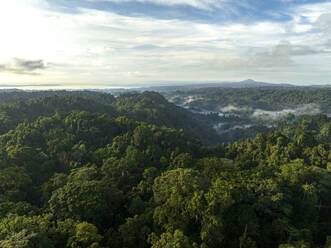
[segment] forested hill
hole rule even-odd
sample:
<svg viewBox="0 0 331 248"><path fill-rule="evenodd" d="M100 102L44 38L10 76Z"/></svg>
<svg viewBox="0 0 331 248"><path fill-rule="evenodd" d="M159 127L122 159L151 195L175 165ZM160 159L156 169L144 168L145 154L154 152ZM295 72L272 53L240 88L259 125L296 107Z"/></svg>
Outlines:
<svg viewBox="0 0 331 248"><path fill-rule="evenodd" d="M267 87L245 88L212 88L206 88L191 90L161 92L168 100L194 113L199 113L206 116L199 120L204 120L217 131L221 139L225 142L233 142L243 138L245 139L254 137L259 133L268 133L278 128L278 122L291 121L306 115L308 116L320 114L331 115L331 87Z"/></svg>
<svg viewBox="0 0 331 248"><path fill-rule="evenodd" d="M16 127L17 124L25 120L32 121L36 120L39 116L51 116L57 112L66 112L75 110L80 111L85 111L93 113L103 113L107 114L111 117L126 116L133 120L142 121L160 126L165 126L179 130L183 129L184 134L188 137L193 138L198 138L206 144L219 144L220 140L215 130L201 121L199 116L168 102L164 97L154 92L148 92L123 95L115 99L112 95L101 93L84 91L80 92L72 92L58 91L37 92L36 95L32 92L15 92L10 96L11 93L5 93L8 103L0 104L0 132L4 133Z"/></svg>
<svg viewBox="0 0 331 248"><path fill-rule="evenodd" d="M180 105L186 104L187 107L195 107L211 111L218 111L222 108L229 106L233 106L241 108L261 109L265 110L274 111L281 110L307 104L315 104L321 107L326 112L331 110L331 88L329 87L322 88L306 87L265 87L243 88L217 88L205 88L192 90L164 92L163 95L165 95L167 99L170 99L177 104Z"/></svg>
<svg viewBox="0 0 331 248"><path fill-rule="evenodd" d="M213 145L221 143L219 136L214 129L204 123L203 120L204 116L192 113L167 101L163 96L155 92L145 92L143 93L123 95L117 98L115 104L117 110L119 111L120 115L124 115L131 119L135 120L142 121L160 126L164 126L177 129L178 130L183 129L184 133L189 137L197 137L206 144Z"/></svg>
<svg viewBox="0 0 331 248"><path fill-rule="evenodd" d="M69 96L67 95L90 99L104 104L110 104L115 101L115 97L110 94L90 91L86 90L76 91L56 90L40 91L31 91L15 90L10 91L6 91L0 92L0 103L15 103L19 101L23 101L33 99L37 99L49 97L54 96Z"/></svg>
<svg viewBox="0 0 331 248"><path fill-rule="evenodd" d="M5 248L113 248L117 247L140 248L211 248L226 247L275 248L330 247L331 233L331 146L330 141L331 119L325 116L307 117L289 131L272 133L268 135L259 134L255 138L221 147L207 147L196 141L186 138L183 133L166 127L160 127L128 119L124 116L112 118L108 115L78 111L58 112L48 117L39 116L36 120L24 121L0 137L0 247ZM118 111L123 114L127 111L125 97L120 99Z"/></svg>

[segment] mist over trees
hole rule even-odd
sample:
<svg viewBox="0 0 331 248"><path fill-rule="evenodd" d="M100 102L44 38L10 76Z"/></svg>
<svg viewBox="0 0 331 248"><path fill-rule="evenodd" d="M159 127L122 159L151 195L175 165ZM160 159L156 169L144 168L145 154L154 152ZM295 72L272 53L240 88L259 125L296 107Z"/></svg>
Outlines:
<svg viewBox="0 0 331 248"><path fill-rule="evenodd" d="M163 91L162 94L171 102L188 110L196 115L200 115L198 119L216 130L222 142L233 142L242 139L252 138L261 133L268 133L276 130L280 123L290 123L304 116L318 115L319 114L331 115L331 87L272 87L268 87L252 87L244 88L214 87L194 89Z"/></svg>

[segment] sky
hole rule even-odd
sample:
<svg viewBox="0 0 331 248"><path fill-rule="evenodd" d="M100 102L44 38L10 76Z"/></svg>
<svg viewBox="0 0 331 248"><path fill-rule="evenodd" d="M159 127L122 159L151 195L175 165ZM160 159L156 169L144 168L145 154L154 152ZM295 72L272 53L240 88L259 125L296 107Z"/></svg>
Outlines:
<svg viewBox="0 0 331 248"><path fill-rule="evenodd" d="M129 87L154 84L170 84L204 82L241 81L249 78L259 81L278 83L290 83L302 85L313 84L331 84L331 0L165 0L2 0L0 4L0 88L8 87L47 88L88 88Z"/></svg>

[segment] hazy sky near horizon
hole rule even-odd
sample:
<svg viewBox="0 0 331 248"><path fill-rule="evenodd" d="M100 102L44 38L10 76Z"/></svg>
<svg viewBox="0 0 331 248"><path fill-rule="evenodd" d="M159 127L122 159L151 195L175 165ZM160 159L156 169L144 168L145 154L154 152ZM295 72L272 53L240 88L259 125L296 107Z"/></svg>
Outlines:
<svg viewBox="0 0 331 248"><path fill-rule="evenodd" d="M125 86L143 83L165 81L169 82L236 81L252 78L256 80L280 83L313 84L331 84L331 1L313 0L69 0L3 0L0 4L0 86L24 84L41 87L45 84L54 87L82 87Z"/></svg>

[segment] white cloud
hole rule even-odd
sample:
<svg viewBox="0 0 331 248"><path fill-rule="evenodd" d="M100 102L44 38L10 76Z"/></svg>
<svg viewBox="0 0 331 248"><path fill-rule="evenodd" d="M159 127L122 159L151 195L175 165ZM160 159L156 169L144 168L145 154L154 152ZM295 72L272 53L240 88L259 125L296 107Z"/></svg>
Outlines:
<svg viewBox="0 0 331 248"><path fill-rule="evenodd" d="M285 72L293 79L308 79L306 67L310 66L313 56L319 56L320 62L315 63L309 69L314 70L323 62L326 55L321 53L323 46L330 39L320 38L321 33L306 33L316 25L318 18L310 23L304 23L298 13L292 13L296 17L289 23L259 22L250 25L240 24L205 24L181 20L162 20L146 17L130 17L104 11L81 9L75 14L52 12L38 7L43 1L35 0L33 6L24 1L14 0L0 8L0 30L1 35L0 52L0 61L7 61L14 57L53 62L52 66L36 79L33 75L0 76L0 83L16 82L84 83L89 84L97 82L106 83L137 82L163 80L239 80L253 77L259 80L268 80L273 81L285 76ZM195 0L179 0L171 2L171 4L187 3L193 5ZM198 1L206 6L215 6L217 1ZM311 13L307 7L301 11L307 16ZM324 72L323 78L331 77L330 73ZM260 68L268 68L268 72L263 72ZM317 76L312 72L310 79ZM289 41L279 43L283 40Z"/></svg>
<svg viewBox="0 0 331 248"><path fill-rule="evenodd" d="M250 6L243 0L106 0L106 1L119 3L128 2L154 3L153 4L170 6L179 5L185 5L200 9L208 10L212 10L214 8L224 8L230 9L234 11L233 5L239 5L243 7L250 8ZM90 0L88 1L95 2L99 2L102 0Z"/></svg>
<svg viewBox="0 0 331 248"><path fill-rule="evenodd" d="M322 14L331 13L331 2L323 2L325 3L311 4L306 4L299 7L294 10L297 15L300 16L307 18L311 23L313 23L317 21L318 19Z"/></svg>
<svg viewBox="0 0 331 248"><path fill-rule="evenodd" d="M331 13L323 13L325 14L321 14L317 20L317 23L318 25L326 34L331 35Z"/></svg>

